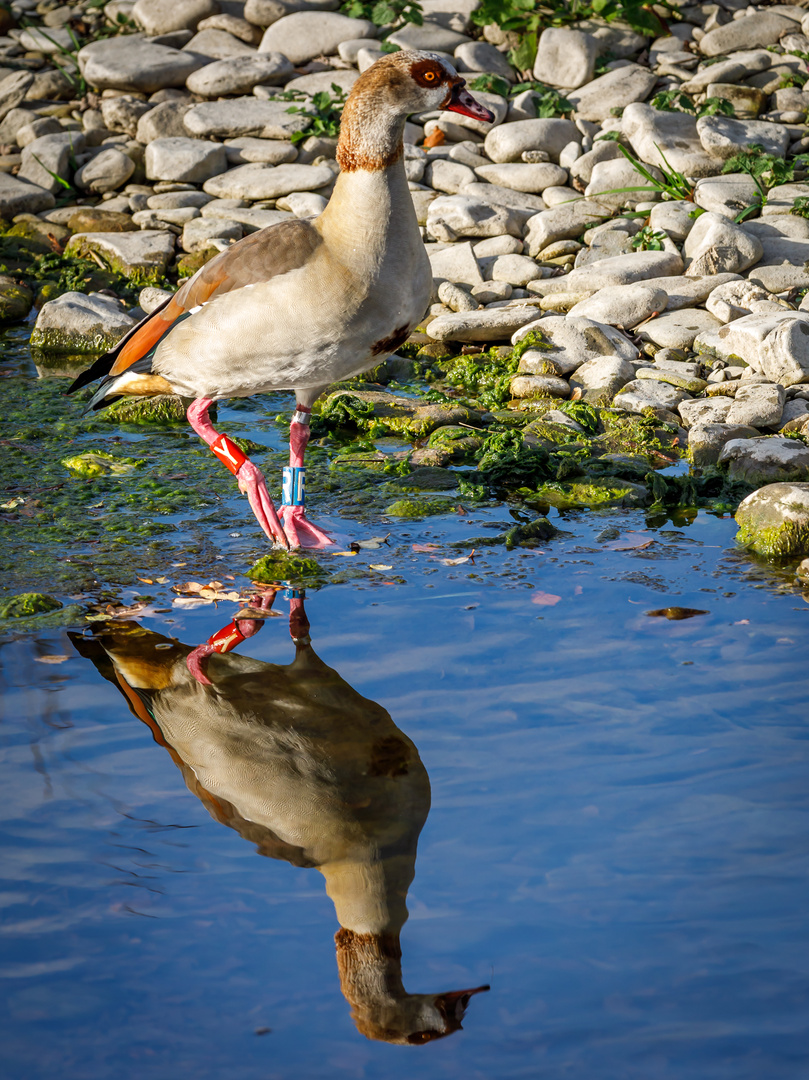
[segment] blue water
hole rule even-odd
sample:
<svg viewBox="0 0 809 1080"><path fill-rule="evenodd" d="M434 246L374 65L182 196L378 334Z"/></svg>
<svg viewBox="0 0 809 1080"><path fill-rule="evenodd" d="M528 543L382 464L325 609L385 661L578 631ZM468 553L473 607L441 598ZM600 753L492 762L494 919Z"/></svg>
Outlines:
<svg viewBox="0 0 809 1080"><path fill-rule="evenodd" d="M215 819L181 763L129 709L120 683L113 685L61 630L19 636L2 646L0 1039L8 1080L105 1080L124 1077L266 1080L399 1077L755 1080L809 1076L809 814L806 661L809 602L784 578L733 553L734 522L701 514L689 528L648 528L640 511L569 515L562 535L540 547L450 568L427 556L370 555L394 569L306 596L313 652L332 672L334 720L328 732L334 762L351 759L360 716L380 705L402 747L412 741L432 787L430 811L418 835L422 802L387 823L419 844L401 937L401 974L406 993L427 995L490 984L469 1002L462 1029L418 1047L361 1035L341 987L333 937L340 927L319 869L256 853L256 840ZM271 713L288 689L283 670L296 655L287 624L288 604L280 595L262 629L231 654L260 661L209 691L191 687L206 709L213 741L243 720L244 678ZM222 604L140 615L143 629L194 647L230 621L236 607ZM304 690L292 727L323 721L323 701ZM421 775L412 749L409 774L392 767L385 782L394 799ZM365 815L376 838L375 803L359 796L345 803L346 818ZM182 705L166 691L167 705L156 728L173 732ZM264 729L241 726L239 752L248 760ZM435 540L440 524L407 525L411 543ZM706 612L677 621L645 613L674 606ZM294 782L286 822L298 812ZM203 771L204 746L190 765Z"/></svg>

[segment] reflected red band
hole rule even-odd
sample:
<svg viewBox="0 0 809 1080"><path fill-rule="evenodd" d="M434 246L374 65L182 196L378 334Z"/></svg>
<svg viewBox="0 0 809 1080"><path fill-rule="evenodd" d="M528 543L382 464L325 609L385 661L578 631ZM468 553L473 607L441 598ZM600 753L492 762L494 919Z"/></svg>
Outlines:
<svg viewBox="0 0 809 1080"><path fill-rule="evenodd" d="M246 456L225 434L220 434L210 445L210 449L219 460L236 476L241 466L248 460Z"/></svg>
<svg viewBox="0 0 809 1080"><path fill-rule="evenodd" d="M244 641L245 637L240 631L236 622L233 621L208 639L208 643L216 653L224 653L228 652Z"/></svg>

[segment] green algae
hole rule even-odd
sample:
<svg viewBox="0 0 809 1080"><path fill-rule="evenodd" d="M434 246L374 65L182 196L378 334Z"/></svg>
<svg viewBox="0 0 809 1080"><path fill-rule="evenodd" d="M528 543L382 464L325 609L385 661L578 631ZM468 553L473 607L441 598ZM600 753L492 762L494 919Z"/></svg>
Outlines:
<svg viewBox="0 0 809 1080"><path fill-rule="evenodd" d="M90 478L108 474L115 475L127 475L144 463L142 459L116 457L109 453L102 450L93 450L62 459L62 464L72 473L79 477Z"/></svg>
<svg viewBox="0 0 809 1080"><path fill-rule="evenodd" d="M564 482L552 481L541 486L535 494L526 498L526 502L551 506L561 510L643 504L648 501L648 495L645 487L636 484L622 483L615 477L605 477L590 480L586 482Z"/></svg>
<svg viewBox="0 0 809 1080"><path fill-rule="evenodd" d="M329 574L314 558L292 551L288 552L278 549L271 552L260 559L245 573L248 578L256 583L273 584L277 583L310 588L322 585Z"/></svg>
<svg viewBox="0 0 809 1080"><path fill-rule="evenodd" d="M522 432L515 430L508 430L491 434L484 440L478 464L478 469L486 483L496 489L522 486L526 485L533 486L545 479L549 479L549 456L544 448L527 446Z"/></svg>
<svg viewBox="0 0 809 1080"><path fill-rule="evenodd" d="M454 511L457 503L447 498L435 499L427 499L405 498L396 501L385 508L384 513L388 516L409 519L413 519L444 514Z"/></svg>
<svg viewBox="0 0 809 1080"><path fill-rule="evenodd" d="M0 619L13 619L29 617L55 611L63 607L62 603L50 595L34 592L27 592L18 594L0 602Z"/></svg>
<svg viewBox="0 0 809 1080"><path fill-rule="evenodd" d="M520 360L524 353L530 350L553 350L553 344L549 343L540 329L529 331L514 347L512 354L512 359L517 362Z"/></svg>
<svg viewBox="0 0 809 1080"><path fill-rule="evenodd" d="M416 468L404 476L395 478L384 485L384 490L407 492L430 491L441 491L454 490L457 486L457 474L440 467L422 466Z"/></svg>
<svg viewBox="0 0 809 1080"><path fill-rule="evenodd" d="M480 353L458 356L448 361L444 368L443 382L460 391L466 399L476 406L488 410L495 409L511 400L510 384L512 375L516 373L519 359L515 354L516 350L496 346Z"/></svg>
<svg viewBox="0 0 809 1080"><path fill-rule="evenodd" d="M761 556L768 558L784 558L792 556L809 554L809 527L805 522L785 520L770 526L762 526L750 520L742 520L735 538L737 544Z"/></svg>
<svg viewBox="0 0 809 1080"><path fill-rule="evenodd" d="M159 425L186 423L186 406L182 398L175 395L158 395L151 397L122 397L100 412L99 417L107 424Z"/></svg>

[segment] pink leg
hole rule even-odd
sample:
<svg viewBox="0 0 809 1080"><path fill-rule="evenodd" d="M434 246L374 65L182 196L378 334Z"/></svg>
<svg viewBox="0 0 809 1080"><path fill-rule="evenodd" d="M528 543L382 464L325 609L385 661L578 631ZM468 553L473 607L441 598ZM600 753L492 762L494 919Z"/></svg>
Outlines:
<svg viewBox="0 0 809 1080"><path fill-rule="evenodd" d="M199 646L189 654L186 661L189 672L202 685L212 685L207 675L207 660L213 653L227 653L260 630L264 624L264 619L242 619L235 620L210 637L207 642ZM269 611L272 607L276 593L272 592L252 597L250 602L252 607L262 611Z"/></svg>
<svg viewBox="0 0 809 1080"><path fill-rule="evenodd" d="M247 494L251 507L258 522L265 533L273 542L286 549L291 547L270 496L262 473L235 445L226 435L217 433L211 424L207 413L213 400L202 398L194 401L187 411L187 418L194 431L208 444L212 451L236 477L241 491Z"/></svg>
<svg viewBox="0 0 809 1080"><path fill-rule="evenodd" d="M334 541L326 534L310 522L306 516L303 502L299 505L282 505L279 514L291 547L320 548L333 545ZM290 467L303 470L305 449L310 437L309 417L310 409L298 404L290 426Z"/></svg>

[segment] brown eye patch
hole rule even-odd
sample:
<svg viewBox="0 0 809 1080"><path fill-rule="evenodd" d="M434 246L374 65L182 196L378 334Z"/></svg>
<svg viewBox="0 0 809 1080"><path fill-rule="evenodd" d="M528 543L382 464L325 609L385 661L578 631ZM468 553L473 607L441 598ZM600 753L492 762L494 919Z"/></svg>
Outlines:
<svg viewBox="0 0 809 1080"><path fill-rule="evenodd" d="M446 73L437 64L432 61L420 61L414 64L411 69L411 76L418 85L431 88L437 87L446 81Z"/></svg>

